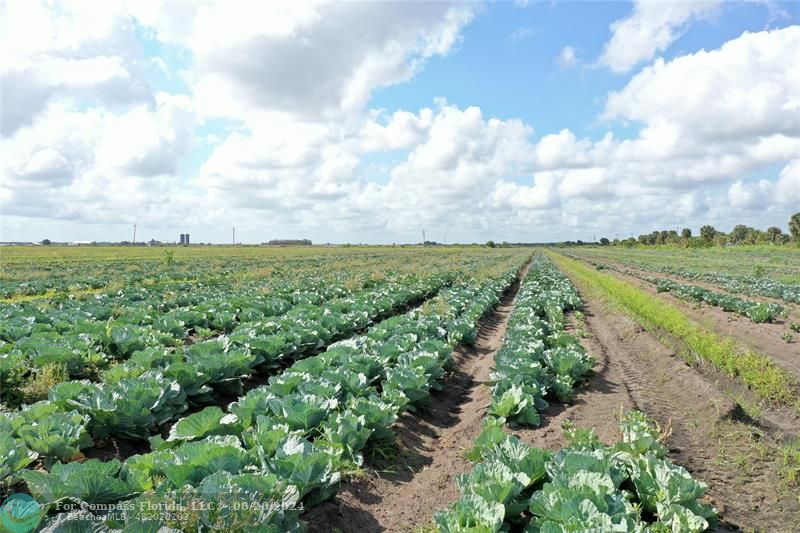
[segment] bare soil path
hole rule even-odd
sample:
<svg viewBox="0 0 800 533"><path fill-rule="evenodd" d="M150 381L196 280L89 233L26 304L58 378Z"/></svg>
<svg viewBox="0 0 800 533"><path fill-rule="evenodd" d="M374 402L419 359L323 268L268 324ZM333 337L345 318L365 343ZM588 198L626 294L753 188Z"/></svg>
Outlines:
<svg viewBox="0 0 800 533"><path fill-rule="evenodd" d="M433 394L431 402L414 413L405 413L396 424L397 446L396 456L390 458L391 470L368 469L368 478L345 484L334 499L311 510L304 517L312 532L334 531L355 532L389 531L406 532L430 522L435 512L444 509L459 497L455 476L470 470L472 465L463 457L483 428L481 423L491 399L491 389L485 384L493 367L494 355L501 346L520 282L528 272L526 267L504 297L499 306L482 320L474 346L460 347L454 351L455 367L452 373L443 380L444 390Z"/></svg>

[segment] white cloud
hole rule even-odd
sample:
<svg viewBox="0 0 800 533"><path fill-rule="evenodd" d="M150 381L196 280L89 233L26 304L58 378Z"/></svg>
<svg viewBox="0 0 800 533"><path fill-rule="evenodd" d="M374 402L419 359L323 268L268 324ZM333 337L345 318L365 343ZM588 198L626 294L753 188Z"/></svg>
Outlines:
<svg viewBox="0 0 800 533"><path fill-rule="evenodd" d="M535 33L532 27L522 26L517 28L513 31L509 37L511 41L516 42L520 42L526 40L531 37Z"/></svg>
<svg viewBox="0 0 800 533"><path fill-rule="evenodd" d="M568 69L573 67L577 65L578 60L575 49L571 46L565 46L558 55L556 59L556 63L560 68L564 69Z"/></svg>
<svg viewBox="0 0 800 533"><path fill-rule="evenodd" d="M772 183L767 180L761 180L756 183L747 183L740 180L732 184L728 190L728 199L732 207L744 209L760 209L769 202L770 193L772 188Z"/></svg>
<svg viewBox="0 0 800 533"><path fill-rule="evenodd" d="M653 59L657 53L662 52L671 44L680 37L687 23L695 19L706 17L718 11L722 4L722 0L689 0L673 1L651 0L635 0L632 14L611 24L612 36L605 46L599 62L616 72L627 72L641 62Z"/></svg>
<svg viewBox="0 0 800 533"><path fill-rule="evenodd" d="M412 10L402 3L336 2L313 1L288 3L238 2L197 3L190 7L166 4L158 8L133 9L141 19L154 26L159 37L187 47L194 56L193 88L199 109L211 115L237 117L249 121L257 111L280 111L306 117L341 118L362 110L375 89L407 81L433 56L447 54L458 42L461 30L473 17L473 6L461 3L433 2L415 4Z"/></svg>
<svg viewBox="0 0 800 533"><path fill-rule="evenodd" d="M384 121L385 113L376 111L371 113L369 118L359 133L359 145L361 150L365 152L391 151L401 149L410 148L422 142L432 124L433 114L432 109L427 108L420 111L419 116L407 111L399 110L392 114L388 121Z"/></svg>
<svg viewBox="0 0 800 533"><path fill-rule="evenodd" d="M133 26L125 13L114 2L102 3L84 1L48 3L35 0L14 0L0 4L0 44L4 52L0 61L0 83L3 104L0 118L3 136L11 135L20 128L31 124L35 117L45 110L50 100L81 99L97 99L107 105L128 104L150 101L153 92L143 76L148 66L142 61Z"/></svg>
<svg viewBox="0 0 800 533"><path fill-rule="evenodd" d="M702 139L720 141L779 134L797 137L800 133L800 107L797 100L800 93L800 26L791 26L784 29L745 34L724 44L720 49L685 55L668 62L659 59L632 78L624 88L609 95L604 114L605 119L620 119L641 122L653 130L673 129L678 138L689 136L695 141Z"/></svg>
<svg viewBox="0 0 800 533"><path fill-rule="evenodd" d="M775 203L795 209L800 205L800 157L789 162L780 173L779 178L774 188L774 199Z"/></svg>
<svg viewBox="0 0 800 533"><path fill-rule="evenodd" d="M441 98L418 110L368 108L371 95L380 88L408 80L434 56L452 53L472 12L471 4L426 3L407 11L396 4L310 2L283 4L131 2L125 11L101 9L95 22L87 5L12 5L38 24L33 39L16 31L15 52L2 58L4 109L4 137L0 142L0 203L6 228L40 227L38 220L57 220L57 228L93 224L100 228L146 221L154 227L222 227L258 237L300 235L335 241L417 240L422 229L447 229L451 240L534 240L613 231L619 233L709 221L728 220L769 207L784 213L800 202L800 27L743 35L718 49L653 62L607 98L602 118L640 128L630 139L611 134L586 139L566 128L536 137L532 126L517 118L494 118L476 105L456 106ZM668 9L660 19L647 10L648 23L672 39L698 11L683 19ZM151 76L186 83L187 94L160 93L149 86ZM170 52L162 58L142 57L142 33ZM558 62L565 68L579 63L574 50L565 46ZM86 24L86 33L73 29L73 23Z"/></svg>

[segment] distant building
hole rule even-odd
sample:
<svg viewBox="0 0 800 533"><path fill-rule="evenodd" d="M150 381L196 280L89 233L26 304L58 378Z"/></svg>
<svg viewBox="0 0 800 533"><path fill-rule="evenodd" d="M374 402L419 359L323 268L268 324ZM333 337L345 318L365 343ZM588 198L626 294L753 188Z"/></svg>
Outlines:
<svg viewBox="0 0 800 533"><path fill-rule="evenodd" d="M189 245L190 243L190 237L189 233L183 234L184 233L180 234L180 244L183 245Z"/></svg>
<svg viewBox="0 0 800 533"><path fill-rule="evenodd" d="M190 236L187 232L185 235L185 244L188 245L190 244Z"/></svg>
<svg viewBox="0 0 800 533"><path fill-rule="evenodd" d="M264 244L269 245L304 245L308 246L312 245L311 240L307 239L273 239Z"/></svg>

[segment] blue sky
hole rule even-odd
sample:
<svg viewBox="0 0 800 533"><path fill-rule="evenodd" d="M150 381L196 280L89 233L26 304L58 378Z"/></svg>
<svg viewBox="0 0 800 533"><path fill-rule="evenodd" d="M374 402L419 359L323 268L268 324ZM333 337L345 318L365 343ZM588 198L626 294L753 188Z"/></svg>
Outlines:
<svg viewBox="0 0 800 533"><path fill-rule="evenodd" d="M2 240L116 240L126 238L134 222L147 237L169 240L188 230L197 240L226 242L233 224L245 243L280 237L307 237L320 242L413 242L425 227L432 234L447 227L453 241L544 241L647 232L664 227L710 223L727 230L736 223L783 226L800 199L800 81L790 73L800 70L800 3L695 1L636 2L341 3L294 4L156 2L145 5L109 2L81 5L13 1L4 4L3 123L0 210Z"/></svg>

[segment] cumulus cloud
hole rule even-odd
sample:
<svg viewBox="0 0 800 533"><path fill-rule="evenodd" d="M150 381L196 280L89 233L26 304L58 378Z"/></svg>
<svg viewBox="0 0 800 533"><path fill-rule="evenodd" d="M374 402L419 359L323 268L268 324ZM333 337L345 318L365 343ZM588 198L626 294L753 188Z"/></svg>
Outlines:
<svg viewBox="0 0 800 533"><path fill-rule="evenodd" d="M0 43L4 51L0 64L0 87L2 102L2 135L9 136L22 127L30 125L38 114L42 113L53 99L78 99L85 101L95 99L109 105L124 105L149 101L153 92L143 75L147 67L142 58L131 22L124 12L112 3L76 2L51 4L33 0L5 2L0 5Z"/></svg>
<svg viewBox="0 0 800 533"><path fill-rule="evenodd" d="M429 2L415 4L414 9L401 2L313 2L282 3L232 2L196 3L191 7L166 4L157 9L134 8L140 18L155 27L158 37L187 47L194 56L193 88L201 109L210 114L239 117L246 120L259 110L288 112L308 118L320 116L339 117L363 109L375 89L407 81L433 56L447 54L458 41L461 30L473 17L473 6L461 3Z"/></svg>
<svg viewBox="0 0 800 533"><path fill-rule="evenodd" d="M147 221L155 227L198 225L208 228L237 225L237 234L321 237L333 241L418 240L422 229L447 228L451 240L539 240L554 235L587 239L586 231L625 233L643 228L728 219L769 206L787 212L800 202L800 26L743 35L716 49L653 62L606 98L601 120L632 126L633 134L622 138L610 132L587 138L572 129L539 132L518 117L494 118L478 105L455 105L440 97L421 109L369 109L375 90L411 79L432 57L453 53L472 14L472 5L431 2L408 10L397 4L315 2L291 3L134 2L98 13L98 20L87 20L88 5L16 4L10 8L43 25L30 38L16 30L15 52L2 58L4 112L0 157L0 209L5 221L55 220L105 226ZM651 28L666 47L688 22L713 8L636 6L631 20L619 21L615 36L637 35L635 28ZM142 39L170 51L164 58L142 57ZM578 63L574 50L566 46L559 57L564 68ZM171 91L152 89L152 72L169 79ZM658 45L630 64L638 63L663 49ZM179 80L186 94L174 94Z"/></svg>
<svg viewBox="0 0 800 533"><path fill-rule="evenodd" d="M636 75L623 89L609 95L604 114L605 119L621 119L640 122L652 129L677 128L676 135L719 140L779 134L794 136L800 135L800 107L797 96L800 90L800 26L791 26L784 29L745 34L724 44L720 49L685 55L668 62L659 59Z"/></svg>
<svg viewBox="0 0 800 533"><path fill-rule="evenodd" d="M662 52L671 44L680 37L686 25L693 20L711 15L719 10L723 0L694 0L672 1L650 0L634 0L633 12L627 17L613 22L610 27L612 36L605 46L599 62L616 72L627 72L641 62L653 59L657 53Z"/></svg>

